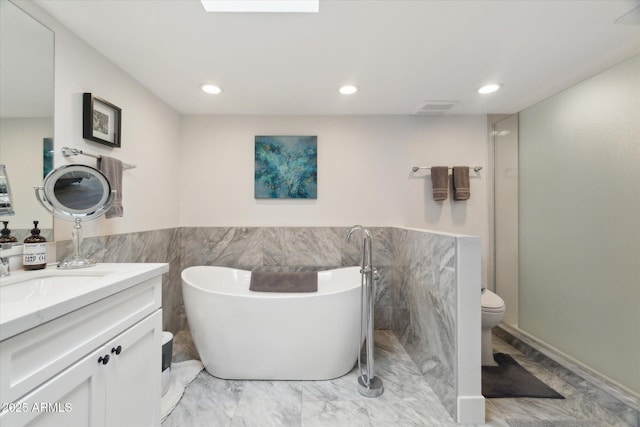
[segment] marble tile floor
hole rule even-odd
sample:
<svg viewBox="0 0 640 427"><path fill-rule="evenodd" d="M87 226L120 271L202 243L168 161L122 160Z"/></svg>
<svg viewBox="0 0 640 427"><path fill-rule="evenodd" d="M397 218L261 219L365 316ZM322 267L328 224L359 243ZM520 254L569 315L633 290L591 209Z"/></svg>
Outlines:
<svg viewBox="0 0 640 427"><path fill-rule="evenodd" d="M592 397L576 388L520 351L494 335L493 340L495 352L508 353L522 366L545 383L564 396L566 399L542 399L528 398L506 399L485 399L487 424L493 426L508 426L507 419L549 421L547 420L567 421L571 420L584 421L586 425L594 425L624 427L631 426L617 415L596 402Z"/></svg>
<svg viewBox="0 0 640 427"><path fill-rule="evenodd" d="M161 427L242 427L286 427L301 426L334 427L374 427L453 426L457 425L449 415L392 332L377 330L376 335L376 374L384 380L385 392L380 398L369 399L362 396L356 391L357 369L340 378L327 381L257 381L221 380L202 371L187 388L179 404L163 423ZM602 426L624 426L628 425L552 374L529 360L520 352L494 336L496 351L509 353L527 369L565 396L565 400L543 399L486 399L487 426L508 426L507 419L542 420L582 420L599 421ZM181 332L174 337L174 362L199 358L189 333Z"/></svg>

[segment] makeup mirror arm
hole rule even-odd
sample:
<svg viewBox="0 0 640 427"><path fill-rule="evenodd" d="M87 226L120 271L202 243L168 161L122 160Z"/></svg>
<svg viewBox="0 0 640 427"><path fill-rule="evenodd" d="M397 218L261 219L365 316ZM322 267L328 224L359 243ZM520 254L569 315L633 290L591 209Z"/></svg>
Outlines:
<svg viewBox="0 0 640 427"><path fill-rule="evenodd" d="M46 210L53 215L55 212L52 206L47 199L45 194L44 193L44 187L42 186L34 186L34 190L35 192L36 198L45 209Z"/></svg>

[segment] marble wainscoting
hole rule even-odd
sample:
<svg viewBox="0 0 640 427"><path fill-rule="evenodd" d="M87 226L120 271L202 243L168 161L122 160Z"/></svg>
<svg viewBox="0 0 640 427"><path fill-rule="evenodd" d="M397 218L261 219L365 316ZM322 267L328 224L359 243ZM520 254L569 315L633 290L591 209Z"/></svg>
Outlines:
<svg viewBox="0 0 640 427"><path fill-rule="evenodd" d="M356 265L360 265L360 248L361 236L354 234L350 243L345 242L349 227L185 227L179 229L178 240L181 244L181 270L191 266L208 265L230 267L250 270L287 272L324 270ZM379 228L371 227L374 263L380 274L376 303L376 329L391 329L392 323L391 278L392 274L391 264L392 260L391 240L392 229L383 227ZM177 317L184 318L181 292L171 292L172 296L180 299L182 313ZM175 330L188 330L188 324L175 325ZM180 287L179 281L170 285Z"/></svg>
<svg viewBox="0 0 640 427"><path fill-rule="evenodd" d="M417 230L396 228L393 232L392 242L393 266L392 285L393 329L396 335L426 380L453 418L464 423L484 423L484 399L481 395L480 384L480 253L479 237L461 236Z"/></svg>
<svg viewBox="0 0 640 427"><path fill-rule="evenodd" d="M163 328L174 333L189 330L182 295L180 273L187 267L199 265L211 265L263 271L302 271L323 270L356 265L360 265L360 235L353 234L351 243L345 242L349 227L185 227L172 229L85 238L82 244L83 254L101 262L169 262L171 271L163 276ZM374 258L374 263L380 274L377 290L376 307L376 329L392 329L392 302L391 293L392 271L391 227L371 228ZM72 241L56 241L57 259L61 260L73 254Z"/></svg>
<svg viewBox="0 0 640 427"><path fill-rule="evenodd" d="M99 262L110 263L146 263L165 262L170 264L170 271L163 275L163 329L178 333L179 329L175 329L176 325L186 324L180 286L176 288L175 283L180 283L180 250L177 239L178 229L167 229L85 238L82 242L82 254ZM73 247L71 239L66 241L56 241L56 257L59 261L73 256Z"/></svg>
<svg viewBox="0 0 640 427"><path fill-rule="evenodd" d="M11 235L15 237L18 242L22 242L31 235L31 228L21 229L16 229L9 227L11 230ZM41 236L45 237L49 243L53 241L53 228L42 228L42 224L39 224L39 228L41 229L40 237Z"/></svg>
<svg viewBox="0 0 640 427"><path fill-rule="evenodd" d="M450 414L455 414L456 393L455 382L455 365L456 355L455 338L456 316L455 261L455 238L453 237L396 228L393 238L393 278L394 332L419 369Z"/></svg>

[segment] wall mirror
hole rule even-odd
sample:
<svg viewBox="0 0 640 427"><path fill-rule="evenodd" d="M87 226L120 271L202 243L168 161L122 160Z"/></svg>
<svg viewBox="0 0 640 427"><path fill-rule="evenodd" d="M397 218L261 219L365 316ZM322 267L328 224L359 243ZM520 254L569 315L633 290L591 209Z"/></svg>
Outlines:
<svg viewBox="0 0 640 427"><path fill-rule="evenodd" d="M13 207L11 192L8 176L6 170L5 165L0 164L0 216L11 216L15 214Z"/></svg>
<svg viewBox="0 0 640 427"><path fill-rule="evenodd" d="M0 163L6 165L6 174L11 184L11 193L12 205L15 215L3 218L9 220L12 233L20 242L29 235L33 220L39 220L43 235L49 240L53 240L53 217L44 213L32 194L34 184L40 182L53 166L54 68L54 33L10 1L0 0Z"/></svg>
<svg viewBox="0 0 640 427"><path fill-rule="evenodd" d="M62 219L74 221L75 225L72 234L74 253L72 258L66 259L59 264L58 268L71 269L89 267L95 265L95 261L82 256L80 249L82 238L81 221L96 218L105 213L112 205L114 193L107 178L99 170L85 165L74 164L65 165L54 170L45 177L43 186L35 187L36 197L45 209L53 215Z"/></svg>

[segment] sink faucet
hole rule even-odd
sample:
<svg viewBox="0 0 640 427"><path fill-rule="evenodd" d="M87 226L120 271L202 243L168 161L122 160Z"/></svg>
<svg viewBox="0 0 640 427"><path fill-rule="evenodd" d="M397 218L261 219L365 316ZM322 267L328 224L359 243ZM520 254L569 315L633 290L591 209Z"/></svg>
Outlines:
<svg viewBox="0 0 640 427"><path fill-rule="evenodd" d="M17 257L21 257L24 255L20 253L19 254L3 255L0 251L0 277L5 277L10 275L10 258ZM19 246L23 244L4 243L0 245L0 250L6 250L10 249L15 246Z"/></svg>

